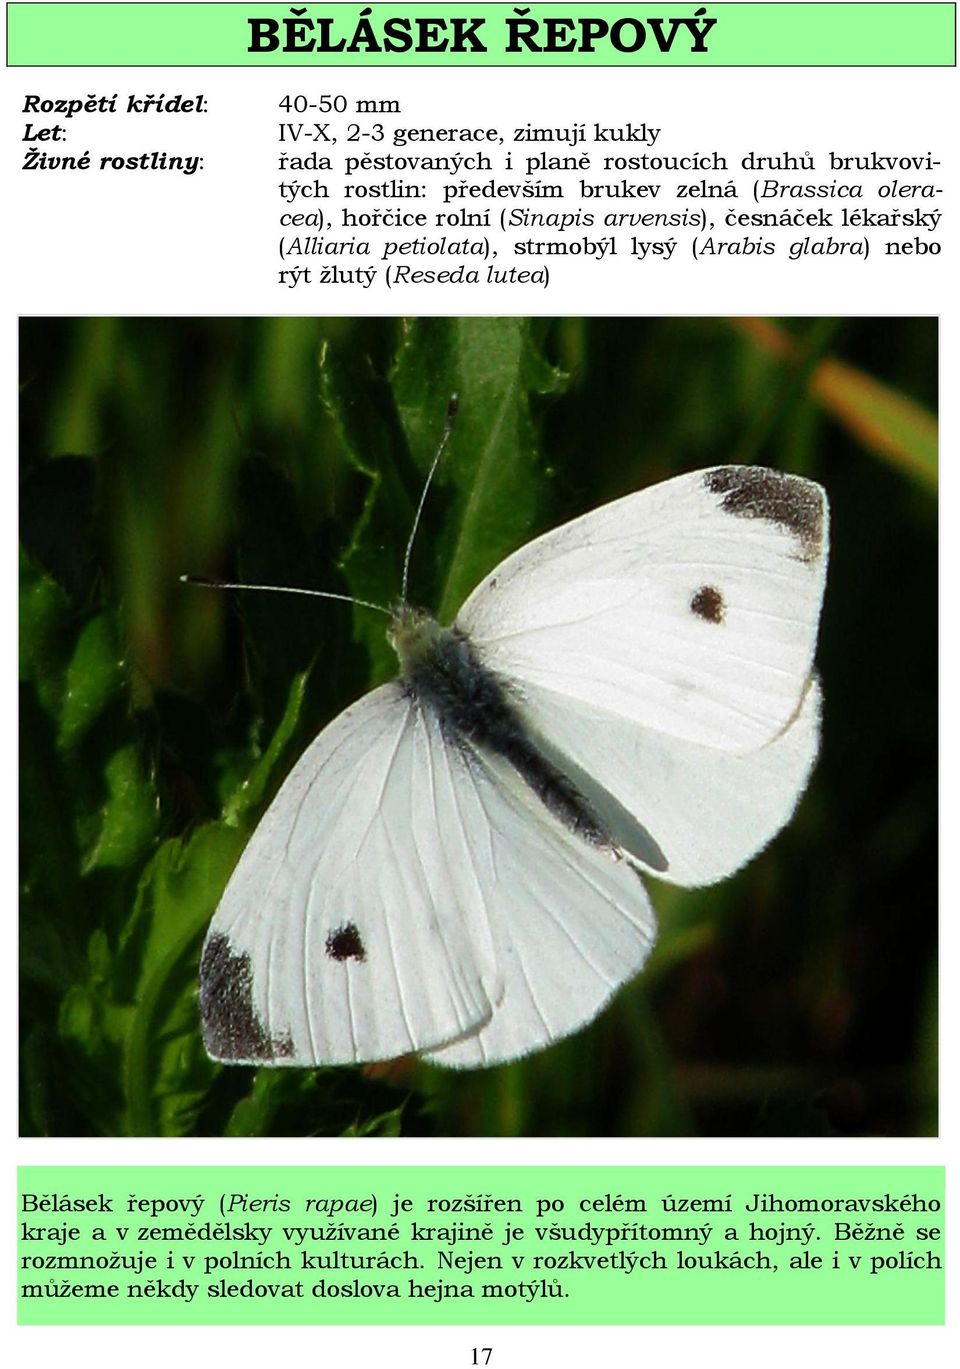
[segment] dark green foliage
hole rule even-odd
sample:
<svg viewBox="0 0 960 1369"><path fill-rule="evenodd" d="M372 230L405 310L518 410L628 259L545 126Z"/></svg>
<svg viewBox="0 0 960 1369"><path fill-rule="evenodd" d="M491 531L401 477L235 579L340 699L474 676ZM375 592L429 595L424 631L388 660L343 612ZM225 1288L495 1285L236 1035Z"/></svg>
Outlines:
<svg viewBox="0 0 960 1369"><path fill-rule="evenodd" d="M750 1134L911 1133L935 1130L936 687L935 326L930 320L805 321L779 326L756 320L114 320L26 321L22 337L21 650L22 908L21 912L22 1128L26 1134ZM461 397L454 433L427 503L411 564L410 598L448 619L482 574L529 536L607 499L695 466L750 459L810 474L828 486L833 512L833 551L820 654L826 701L823 758L794 823L740 876L705 892L650 884L662 931L650 968L588 1031L517 1065L459 1075L407 1061L364 1070L246 1070L212 1065L198 1037L196 975L203 934L245 840L296 757L324 722L395 668L380 614L318 599L215 593L179 583L181 573L317 588L386 603L396 600L413 515L453 392Z"/></svg>

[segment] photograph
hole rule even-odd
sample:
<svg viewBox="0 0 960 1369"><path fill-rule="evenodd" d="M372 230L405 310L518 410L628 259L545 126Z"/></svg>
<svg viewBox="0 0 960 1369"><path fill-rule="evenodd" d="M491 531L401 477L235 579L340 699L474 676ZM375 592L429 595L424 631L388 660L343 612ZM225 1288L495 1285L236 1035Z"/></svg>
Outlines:
<svg viewBox="0 0 960 1369"><path fill-rule="evenodd" d="M19 320L20 602L20 1135L32 1137L807 1137L873 1137L937 1136L938 524L938 320L931 317L23 317Z"/></svg>

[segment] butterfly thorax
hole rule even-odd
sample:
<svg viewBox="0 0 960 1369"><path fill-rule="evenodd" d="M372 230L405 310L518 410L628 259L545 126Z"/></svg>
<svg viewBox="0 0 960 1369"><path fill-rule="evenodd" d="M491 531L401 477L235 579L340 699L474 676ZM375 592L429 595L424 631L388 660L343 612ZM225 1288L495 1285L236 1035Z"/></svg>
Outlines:
<svg viewBox="0 0 960 1369"><path fill-rule="evenodd" d="M574 783L545 756L530 734L522 714L522 704L503 680L485 665L468 635L456 625L445 629L427 612L404 605L395 611L387 634L400 660L402 686L410 699L433 715L448 741L469 755L471 747L501 757L509 763L523 781L563 823L593 845L610 845L607 830Z"/></svg>
<svg viewBox="0 0 960 1369"><path fill-rule="evenodd" d="M468 635L458 626L443 627L427 611L402 604L393 614L387 635L399 658L401 680L408 694L432 710L447 731L485 742L493 735L522 731L522 724L516 716L504 683L484 665Z"/></svg>
<svg viewBox="0 0 960 1369"><path fill-rule="evenodd" d="M425 610L404 605L395 610L387 635L399 658L402 683L409 696L431 709L447 732L486 742L488 735L519 730L521 725L515 717L502 682L482 664L468 635L457 627L443 627Z"/></svg>

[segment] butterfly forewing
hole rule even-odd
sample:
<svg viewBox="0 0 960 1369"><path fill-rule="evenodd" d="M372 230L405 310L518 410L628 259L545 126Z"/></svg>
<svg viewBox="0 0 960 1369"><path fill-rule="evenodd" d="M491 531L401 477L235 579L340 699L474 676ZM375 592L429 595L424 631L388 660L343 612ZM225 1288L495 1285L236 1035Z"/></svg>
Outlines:
<svg viewBox="0 0 960 1369"><path fill-rule="evenodd" d="M304 753L254 833L230 881L208 933L201 970L201 1004L207 1048L216 1059L300 1065L386 1059L435 1046L476 1028L490 1016L501 989L480 891L491 871L471 866L475 838L461 819L438 726L393 683L374 691L335 719Z"/></svg>
<svg viewBox="0 0 960 1369"><path fill-rule="evenodd" d="M801 478L752 467L721 467L682 476L608 504L529 543L504 561L470 596L457 619L491 670L522 687L528 683L574 704L601 709L645 729L726 751L750 751L777 736L796 715L811 672L826 567L827 509L821 488Z"/></svg>

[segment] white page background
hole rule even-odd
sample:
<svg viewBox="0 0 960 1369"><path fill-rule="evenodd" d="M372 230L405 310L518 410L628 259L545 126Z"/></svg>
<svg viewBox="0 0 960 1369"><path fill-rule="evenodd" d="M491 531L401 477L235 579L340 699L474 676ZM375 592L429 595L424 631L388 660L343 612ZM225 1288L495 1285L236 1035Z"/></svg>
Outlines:
<svg viewBox="0 0 960 1369"><path fill-rule="evenodd" d="M586 314L941 315L945 468L944 581L957 583L951 450L956 429L956 234L947 227L957 199L955 70L475 70L320 70L5 70L5 282L3 296L3 429L11 452L16 449L16 331L20 314L178 315L463 313ZM616 273L573 260L555 265L551 290L432 287L394 291L278 287L276 129L280 96L306 88L400 99L408 124L508 124L510 120L566 125L580 118L663 126L677 148L757 151L923 153L942 156L942 255L854 265L841 259L769 260L647 266L623 258ZM955 1363L957 1329L892 1327L348 1328L17 1328L15 1362L42 1365L87 1360L108 1365L319 1363L469 1366L471 1346L494 1346L492 1366L646 1363L759 1365ZM943 874L941 1139L331 1140L19 1140L12 1108L5 1121L9 1226L14 1225L14 1164L654 1164L942 1164L956 1156L957 881L948 855ZM120 123L110 148L200 152L208 161L203 176L164 175L63 177L18 174L24 94L34 91L63 97L116 91L205 93L214 112L204 120L156 121L152 137ZM954 597L947 591L944 645L944 698L957 698ZM950 758L956 757L954 710L944 710L946 831L956 810ZM12 576L3 600L8 650L12 650L15 616ZM6 851L13 870L13 776L8 782ZM11 748L15 715L11 670L4 675ZM957 1315L955 1255L947 1267L949 1308ZM12 982L16 960L12 932L6 956ZM8 1289L13 1286L13 1256L8 1246ZM7 517L16 517L12 488Z"/></svg>

